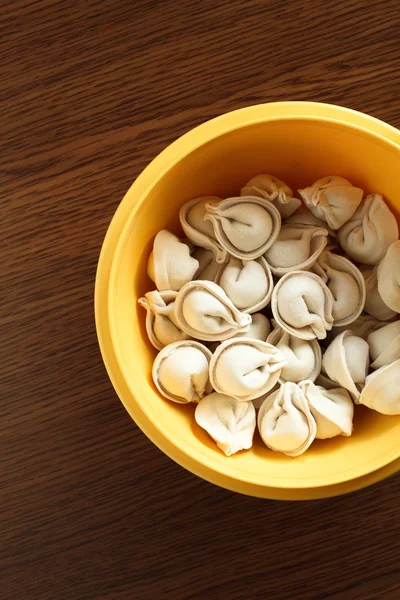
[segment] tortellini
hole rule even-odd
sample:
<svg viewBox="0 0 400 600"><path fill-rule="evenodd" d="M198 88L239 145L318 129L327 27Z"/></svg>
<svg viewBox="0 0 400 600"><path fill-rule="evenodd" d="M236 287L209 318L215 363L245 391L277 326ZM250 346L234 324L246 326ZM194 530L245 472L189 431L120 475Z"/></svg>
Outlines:
<svg viewBox="0 0 400 600"><path fill-rule="evenodd" d="M400 314L400 241L395 241L388 249L378 267L377 274L377 283L379 294L386 305L392 310Z"/></svg>
<svg viewBox="0 0 400 600"><path fill-rule="evenodd" d="M335 230L339 229L343 224L351 218L359 205L363 196L363 190L352 185L349 181L342 177L336 176L329 176L317 180L313 185L298 191L310 210L315 216L326 221L331 228Z"/></svg>
<svg viewBox="0 0 400 600"><path fill-rule="evenodd" d="M227 296L220 286L212 282L202 281L194 281L186 284L177 295L175 302L175 317L179 327L191 337L204 341L218 341L230 338L237 333L248 331L251 321L251 316L239 311Z"/></svg>
<svg viewBox="0 0 400 600"><path fill-rule="evenodd" d="M178 237L166 230L162 230L156 236L154 240L153 249L148 262L148 274L151 280L155 282L156 286L159 291L179 291L184 284L191 280L199 265L198 261L190 255L190 249L186 244L180 241Z"/></svg>
<svg viewBox="0 0 400 600"><path fill-rule="evenodd" d="M281 351L284 357L287 361L287 365L283 367L280 378L282 382L289 381L297 383L303 380L309 380L314 381L319 374L321 369L321 350L317 340L305 340L296 337L283 330L277 325L267 338L267 342L271 344Z"/></svg>
<svg viewBox="0 0 400 600"><path fill-rule="evenodd" d="M309 270L313 265L327 244L328 229L310 226L286 224L282 226L277 239L265 255L268 262L274 275L281 276L294 270Z"/></svg>
<svg viewBox="0 0 400 600"><path fill-rule="evenodd" d="M184 404L192 402L197 402L205 395L211 393L212 389L209 378L209 362L212 354L207 348L198 342L191 340L172 343L162 349L155 359L152 373L154 383L161 394L173 402Z"/></svg>
<svg viewBox="0 0 400 600"><path fill-rule="evenodd" d="M292 458L303 454L315 439L317 430L316 422L312 415L305 396L300 387L296 383L288 382L281 385L278 391L266 397L259 410L258 417L258 428L263 442L272 450L284 453Z"/></svg>
<svg viewBox="0 0 400 600"><path fill-rule="evenodd" d="M182 206L179 215L181 225L184 232L189 240L198 246L212 251L215 257L216 263L222 263L226 261L227 257L227 252L220 244L216 238L212 224L205 219L206 211L206 206L217 205L221 202L221 198L214 196L207 196L194 199L187 202Z"/></svg>
<svg viewBox="0 0 400 600"><path fill-rule="evenodd" d="M165 346L171 343L187 339L189 336L181 330L176 320L174 312L174 303L178 292L170 291L159 292L156 290L145 294L145 296L139 299L138 303L145 308L147 312L146 319L146 330L150 341L155 348L160 350Z"/></svg>
<svg viewBox="0 0 400 600"><path fill-rule="evenodd" d="M366 289L364 279L359 269L350 261L346 258L335 254L325 249L313 266L313 271L320 276L331 292L333 297L332 315L334 320L333 326L343 326L353 322L359 317L365 304L366 296Z"/></svg>
<svg viewBox="0 0 400 600"><path fill-rule="evenodd" d="M334 323L332 314L333 302L332 293L319 277L313 273L300 271L293 271L280 279L273 291L271 306L274 317L280 327L289 333L302 339L309 340L317 338L324 339Z"/></svg>
<svg viewBox="0 0 400 600"><path fill-rule="evenodd" d="M263 257L253 260L247 261L232 257L222 271L219 280L219 284L236 307L246 313L253 313L259 311L269 303L273 288L273 281L271 271L269 265Z"/></svg>
<svg viewBox="0 0 400 600"><path fill-rule="evenodd" d="M270 390L278 382L282 369L287 363L282 353L272 345L261 341L248 338L233 338L222 343L213 354L210 365L210 378L213 388L218 392L232 397L242 401L248 401L259 397Z"/></svg>
<svg viewBox="0 0 400 600"><path fill-rule="evenodd" d="M302 203L300 199L294 198L292 190L282 181L276 177L268 174L260 174L249 180L241 190L241 196L256 196L264 198L272 202L280 212L282 219L288 217L294 213Z"/></svg>
<svg viewBox="0 0 400 600"><path fill-rule="evenodd" d="M198 425L204 429L212 438L220 449L228 456L244 449L248 449L252 446L254 433L256 426L256 413L252 402L241 402L232 397L214 392L201 399L196 407L195 414L195 419Z"/></svg>
<svg viewBox="0 0 400 600"><path fill-rule="evenodd" d="M398 240L399 231L396 219L385 202L381 194L371 194L364 199L353 215L338 231L338 240L343 249L349 257L357 262L369 265L378 265L386 253L390 245Z"/></svg>
<svg viewBox="0 0 400 600"><path fill-rule="evenodd" d="M204 218L212 224L215 236L222 247L231 255L240 259L249 260L261 257L274 242L278 236L281 223L280 213L271 202L267 202L258 197L245 197L229 198L217 204L206 204L206 214Z"/></svg>

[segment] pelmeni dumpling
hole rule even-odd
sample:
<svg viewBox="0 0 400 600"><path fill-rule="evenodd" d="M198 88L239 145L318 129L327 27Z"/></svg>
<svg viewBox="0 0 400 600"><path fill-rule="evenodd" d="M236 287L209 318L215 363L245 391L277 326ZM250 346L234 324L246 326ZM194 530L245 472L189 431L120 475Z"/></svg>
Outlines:
<svg viewBox="0 0 400 600"><path fill-rule="evenodd" d="M397 222L394 216L386 204L381 194L371 194L365 198L351 218L340 229L338 233L338 239L341 246L348 256L352 259L360 263L371 265L377 265L385 255L390 245L394 242L398 240L399 234Z"/></svg>
<svg viewBox="0 0 400 600"><path fill-rule="evenodd" d="M346 330L350 330L353 334L366 340L368 336L371 332L379 329L387 323L384 321L380 321L374 317L368 314L362 313L358 318L349 325L334 327L329 334L329 339L331 340Z"/></svg>
<svg viewBox="0 0 400 600"><path fill-rule="evenodd" d="M317 180L313 185L298 191L310 210L315 216L326 221L331 228L335 230L339 229L345 222L349 220L359 205L363 196L363 190L352 185L349 181L342 177L336 176L329 176Z"/></svg>
<svg viewBox="0 0 400 600"><path fill-rule="evenodd" d="M294 198L292 190L282 181L276 177L268 174L260 174L249 180L241 190L241 196L255 196L264 198L272 202L280 212L282 219L286 218L293 214L302 203L300 199Z"/></svg>
<svg viewBox="0 0 400 600"><path fill-rule="evenodd" d="M333 301L332 293L320 278L313 273L301 271L292 271L281 278L275 287L272 295L271 306L274 317L280 327L296 337L307 340L325 338L328 330L332 329L333 319L332 313Z"/></svg>
<svg viewBox="0 0 400 600"><path fill-rule="evenodd" d="M328 225L324 220L320 219L313 214L310 210L303 205L303 206L290 216L283 221L283 225L294 225L318 227L319 228L328 229L330 235L335 236L336 232L330 229Z"/></svg>
<svg viewBox="0 0 400 600"><path fill-rule="evenodd" d="M251 402L240 402L234 398L215 392L214 392L201 399L196 407L195 414L195 419L198 425L204 429L212 438L220 449L228 456L232 455L241 450L248 449L252 446L254 433L256 426L256 414L254 406Z"/></svg>
<svg viewBox="0 0 400 600"><path fill-rule="evenodd" d="M339 435L348 436L352 435L353 426L354 406L349 394L345 389L338 387L329 390L314 384L310 381L304 381L298 384L306 398L312 414L316 422L317 429L316 434L316 439L325 439L332 438Z"/></svg>
<svg viewBox="0 0 400 600"><path fill-rule="evenodd" d="M304 453L315 439L317 428L315 420L312 415L305 396L303 392L297 384L288 382L280 386L279 390L272 394L268 395L258 412L258 428L263 442L271 449L285 454L291 457L295 457Z"/></svg>
<svg viewBox="0 0 400 600"><path fill-rule="evenodd" d="M233 256L240 259L249 260L255 259L263 255L274 242L278 235L281 223L280 213L275 206L271 203L256 197L235 197L221 201L218 205L212 204L206 204L206 212L205 219L212 224L215 236L222 247Z"/></svg>
<svg viewBox="0 0 400 600"><path fill-rule="evenodd" d="M388 324L376 331L369 334L367 340L369 345L371 360L372 358L371 369L378 369L399 359L400 359L400 320Z"/></svg>
<svg viewBox="0 0 400 600"><path fill-rule="evenodd" d="M179 292L176 298L174 307L176 320L180 328L193 338L208 341L219 341L227 339L238 333L248 331L252 320L250 315L240 312L231 301L220 286L210 281L193 281L187 283Z"/></svg>
<svg viewBox="0 0 400 600"><path fill-rule="evenodd" d="M322 364L324 370L330 379L346 389L352 394L353 398L357 401L363 388L368 371L369 365L369 347L367 342L363 339L354 335L351 331L344 331L332 341L323 355Z"/></svg>
<svg viewBox="0 0 400 600"><path fill-rule="evenodd" d="M209 362L212 354L207 348L198 342L191 340L172 343L162 349L154 361L152 373L154 383L161 394L172 401L183 404L191 402L197 402L205 395L211 393L212 389L209 379Z"/></svg>
<svg viewBox="0 0 400 600"><path fill-rule="evenodd" d="M212 281L218 284L221 274L225 267L225 263L218 263L215 259L214 253L210 250L199 247L194 249L192 255L199 263L199 267L193 276L193 280Z"/></svg>
<svg viewBox="0 0 400 600"><path fill-rule="evenodd" d="M233 338L222 343L213 354L210 364L210 379L213 387L217 392L231 396L241 401L248 401L259 397L270 390L278 381L282 368L288 363L280 351L268 343L248 338Z"/></svg>
<svg viewBox="0 0 400 600"><path fill-rule="evenodd" d="M324 281L332 293L333 299L333 304L332 313L334 321L333 326L343 326L353 322L361 313L365 303L366 295L366 291L364 279L358 268L350 261L345 257L334 254L328 250L324 250L317 260L313 267L313 271Z"/></svg>
<svg viewBox="0 0 400 600"><path fill-rule="evenodd" d="M359 399L358 403L385 415L400 415L400 359L384 366L367 376L364 388Z"/></svg>
<svg viewBox="0 0 400 600"><path fill-rule="evenodd" d="M206 205L217 205L221 200L221 198L213 196L196 198L185 203L180 210L179 217L182 228L188 238L196 245L212 251L215 257L216 263L222 263L226 261L227 256L227 252L220 244L216 238L212 224L204 219L206 212Z"/></svg>
<svg viewBox="0 0 400 600"><path fill-rule="evenodd" d="M327 375L321 372L318 376L315 381L315 385L325 388L327 390L334 389L338 387L338 384L330 379Z"/></svg>
<svg viewBox="0 0 400 600"><path fill-rule="evenodd" d="M236 338L243 337L250 338L263 341L266 341L269 334L271 330L271 325L269 320L264 314L260 313L252 314L252 323L251 323L248 331L239 333L232 336Z"/></svg>
<svg viewBox="0 0 400 600"><path fill-rule="evenodd" d="M362 268L361 271L365 281L366 289L366 299L364 307L365 312L366 312L377 319L383 321L388 321L396 316L396 312L392 311L384 302L378 290L377 267L370 268Z"/></svg>
<svg viewBox="0 0 400 600"><path fill-rule="evenodd" d="M302 225L290 225L287 224L282 226L277 239L268 250L265 255L268 262L274 275L281 276L293 270L309 270L313 265L327 244L328 229Z"/></svg>
<svg viewBox="0 0 400 600"><path fill-rule="evenodd" d="M155 237L152 251L149 258L147 270L150 279L155 282L156 286L159 291L178 291L186 283L192 279L199 266L198 261L190 255L190 249L186 244L180 241L178 237L166 230L161 230Z"/></svg>
<svg viewBox="0 0 400 600"><path fill-rule="evenodd" d="M400 314L400 240L393 243L388 249L384 257L378 266L377 277L378 282L377 283L379 292L385 304L392 310Z"/></svg>
<svg viewBox="0 0 400 600"><path fill-rule="evenodd" d="M274 323L275 327L268 337L267 342L271 344L281 351L287 361L287 365L283 367L280 378L281 382L289 381L297 383L306 379L314 381L319 374L321 369L321 350L317 340L305 340L296 337L283 330Z"/></svg>
<svg viewBox="0 0 400 600"><path fill-rule="evenodd" d="M270 300L273 288L273 281L271 271L269 265L263 257L253 260L246 261L232 256L220 275L219 284L236 307L246 313L250 314L258 311L267 306Z"/></svg>
<svg viewBox="0 0 400 600"><path fill-rule="evenodd" d="M176 298L177 292L171 291L165 291L159 292L156 290L145 294L145 296L139 299L138 303L146 309L146 328L147 334L151 343L156 349L160 350L165 346L174 342L184 340L190 338L187 334L181 330L176 320L174 312L174 302Z"/></svg>

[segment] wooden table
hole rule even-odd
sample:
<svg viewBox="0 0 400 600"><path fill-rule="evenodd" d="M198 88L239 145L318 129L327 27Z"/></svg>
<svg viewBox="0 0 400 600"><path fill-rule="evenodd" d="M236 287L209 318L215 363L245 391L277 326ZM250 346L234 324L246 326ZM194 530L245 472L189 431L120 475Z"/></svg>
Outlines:
<svg viewBox="0 0 400 600"><path fill-rule="evenodd" d="M1 524L0 597L6 600L100 600L104 599L165 600L399 600L400 594L400 476L363 491L335 499L302 503L281 503L245 497L217 488L184 471L153 446L130 419L112 389L98 351L93 316L93 290L96 264L106 228L125 191L146 164L171 141L201 122L232 109L256 103L288 99L326 101L365 111L400 128L399 0L367 3L361 0L291 2L251 0L123 0L37 1L15 0L0 4L1 224L2 307L1 314Z"/></svg>

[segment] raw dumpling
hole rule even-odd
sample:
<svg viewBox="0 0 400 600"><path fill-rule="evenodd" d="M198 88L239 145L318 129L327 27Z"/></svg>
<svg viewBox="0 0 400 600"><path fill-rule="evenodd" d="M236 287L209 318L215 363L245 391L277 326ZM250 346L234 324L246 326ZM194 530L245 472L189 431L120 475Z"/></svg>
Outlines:
<svg viewBox="0 0 400 600"><path fill-rule="evenodd" d="M311 186L298 191L312 213L317 217L326 221L331 228L335 230L339 229L344 223L350 219L360 203L363 196L363 190L352 185L349 181L342 177L336 176L328 176L318 180Z"/></svg>
<svg viewBox="0 0 400 600"><path fill-rule="evenodd" d="M277 276L281 276L293 270L307 270L311 268L327 244L328 229L302 225L288 225L283 225L276 240L266 253L265 256L271 267L273 274Z"/></svg>
<svg viewBox="0 0 400 600"><path fill-rule="evenodd" d="M224 267L219 280L219 284L236 307L246 313L250 314L259 311L269 303L273 288L273 281L271 271L269 265L263 257L253 260L246 261L231 256L228 264Z"/></svg>
<svg viewBox="0 0 400 600"><path fill-rule="evenodd" d="M370 374L366 379L365 386L359 399L359 404L363 404L369 408L386 415L396 415L400 414L400 359L388 365L384 366Z"/></svg>
<svg viewBox="0 0 400 600"><path fill-rule="evenodd" d="M268 343L248 338L235 338L226 341L220 345L212 356L210 367L210 379L213 387L217 392L231 396L241 401L248 401L259 397L270 390L278 381L282 368L287 364L281 352Z"/></svg>
<svg viewBox="0 0 400 600"><path fill-rule="evenodd" d="M342 226L338 233L338 240L343 249L350 258L360 263L376 265L382 260L391 244L398 240L399 233L396 219L386 204L381 194L371 194L365 198L349 221Z"/></svg>
<svg viewBox="0 0 400 600"><path fill-rule="evenodd" d="M384 321L388 321L396 316L396 312L392 311L384 302L378 290L377 267L373 267L371 268L362 268L361 271L365 281L366 289L366 299L364 309L367 313L379 320Z"/></svg>
<svg viewBox="0 0 400 600"><path fill-rule="evenodd" d="M155 237L152 251L149 258L147 270L150 279L155 282L156 286L159 291L179 291L182 286L192 279L199 266L198 262L195 258L191 257L189 247L184 243L180 241L178 237L166 230L161 230Z"/></svg>
<svg viewBox="0 0 400 600"><path fill-rule="evenodd" d="M272 203L255 197L235 197L221 201L218 205L212 204L206 204L206 214L205 219L212 224L215 236L222 247L234 257L249 260L260 257L273 243L278 235L281 223L280 213Z"/></svg>
<svg viewBox="0 0 400 600"><path fill-rule="evenodd" d="M336 235L336 232L330 229L325 221L315 216L309 209L302 205L297 211L283 221L283 225L294 225L318 227L319 228L328 229L330 235Z"/></svg>
<svg viewBox="0 0 400 600"><path fill-rule="evenodd" d="M281 385L279 390L267 396L258 413L258 428L263 442L271 449L285 454L291 457L295 457L304 453L315 439L317 427L303 392L297 384L290 382Z"/></svg>
<svg viewBox="0 0 400 600"><path fill-rule="evenodd" d="M176 320L174 312L174 303L177 293L173 291L165 291L161 292L155 291L145 293L145 296L139 299L138 303L146 309L146 328L147 334L151 343L156 349L160 350L165 346L174 342L184 340L190 338L187 334L181 330Z"/></svg>
<svg viewBox="0 0 400 600"><path fill-rule="evenodd" d="M373 317L367 314L362 313L357 319L348 326L343 326L333 327L329 335L330 341L332 339L346 330L350 330L353 334L366 340L368 336L371 332L381 328L386 324L384 321L380 321Z"/></svg>
<svg viewBox="0 0 400 600"><path fill-rule="evenodd" d="M366 292L364 279L358 268L350 261L345 257L334 254L328 250L324 250L317 260L313 267L313 271L320 276L331 292L333 297L333 304L332 313L334 321L333 326L342 326L347 325L357 319L361 313L365 304Z"/></svg>
<svg viewBox="0 0 400 600"><path fill-rule="evenodd" d="M252 320L250 315L240 312L231 301L220 286L212 282L204 281L194 281L188 283L181 289L176 298L174 307L176 320L180 328L193 338L208 341L218 341L227 339L238 333L248 331Z"/></svg>
<svg viewBox="0 0 400 600"><path fill-rule="evenodd" d="M198 246L212 251L215 257L216 262L221 263L225 262L227 257L227 253L217 240L211 223L205 220L206 209L206 205L217 205L222 199L214 196L207 196L191 200L185 203L180 210L179 217L182 228L188 239Z"/></svg>
<svg viewBox="0 0 400 600"><path fill-rule="evenodd" d="M331 342L324 354L322 364L324 370L330 379L349 391L357 402L368 372L369 364L369 347L367 342L361 338L356 336L350 331L344 331Z"/></svg>
<svg viewBox="0 0 400 600"><path fill-rule="evenodd" d="M321 369L321 350L317 340L305 340L296 337L283 330L274 323L275 327L268 337L267 342L271 344L281 351L287 361L287 365L282 370L280 380L282 382L289 381L297 383L305 379L314 381L319 374Z"/></svg>
<svg viewBox="0 0 400 600"><path fill-rule="evenodd" d="M300 199L294 198L292 190L282 181L276 177L268 174L260 174L249 180L241 190L241 196L255 196L264 198L272 202L280 212L282 219L286 218L293 214L302 203Z"/></svg>
<svg viewBox="0 0 400 600"><path fill-rule="evenodd" d="M379 293L385 304L392 310L400 314L400 240L393 243L388 249L384 257L378 267L377 276Z"/></svg>
<svg viewBox="0 0 400 600"><path fill-rule="evenodd" d="M250 338L263 341L266 341L271 329L270 321L264 314L260 313L252 314L252 322L248 331L249 332L242 332L232 337L238 338L243 337Z"/></svg>
<svg viewBox="0 0 400 600"><path fill-rule="evenodd" d="M321 279L313 273L301 271L294 271L283 276L275 287L272 296L271 306L274 317L280 327L296 337L307 340L325 338L328 330L332 329L333 319L332 313L333 299L331 292Z"/></svg>
<svg viewBox="0 0 400 600"><path fill-rule="evenodd" d="M354 406L349 394L345 389L338 387L327 390L309 381L304 381L299 384L306 398L312 414L316 422L317 429L316 436L317 439L325 439L332 438L339 435L348 436L352 435L353 426Z"/></svg>
<svg viewBox="0 0 400 600"><path fill-rule="evenodd" d="M153 380L157 388L163 396L175 402L183 404L191 402L197 402L205 395L211 393L212 389L209 379L209 362L212 354L207 348L198 342L192 340L188 340L171 344L162 349L155 359L152 372Z"/></svg>
<svg viewBox="0 0 400 600"><path fill-rule="evenodd" d="M218 263L215 259L214 253L210 250L198 247L193 251L192 255L199 263L199 267L193 276L193 280L211 281L218 283L222 272L225 267L225 263Z"/></svg>
<svg viewBox="0 0 400 600"><path fill-rule="evenodd" d="M256 414L254 406L251 402L240 402L234 398L218 393L214 392L201 399L196 408L195 413L195 419L198 425L204 429L212 438L220 449L228 456L244 449L249 449L252 445L254 433L256 426Z"/></svg>
<svg viewBox="0 0 400 600"><path fill-rule="evenodd" d="M378 330L369 334L367 339L369 346L372 361L371 368L374 369L378 369L399 359L400 359L400 320L399 320L386 325Z"/></svg>
<svg viewBox="0 0 400 600"><path fill-rule="evenodd" d="M338 387L338 384L327 377L327 375L321 372L318 376L315 381L315 385L325 388L327 390L334 389Z"/></svg>

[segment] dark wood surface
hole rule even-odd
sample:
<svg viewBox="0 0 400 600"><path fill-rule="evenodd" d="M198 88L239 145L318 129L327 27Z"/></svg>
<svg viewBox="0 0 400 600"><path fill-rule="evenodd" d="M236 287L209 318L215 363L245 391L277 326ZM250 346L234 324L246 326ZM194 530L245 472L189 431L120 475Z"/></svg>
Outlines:
<svg viewBox="0 0 400 600"><path fill-rule="evenodd" d="M400 599L400 476L366 490L335 499L301 503L282 503L239 496L213 486L184 471L153 446L129 418L112 389L99 355L93 318L93 291L96 263L106 228L125 191L144 166L172 140L210 117L254 103L286 99L326 101L365 111L400 128L400 10L398 0L368 3L362 0L288 2L249 0L119 0L41 1L16 0L0 4L0 147L1 357L0 597L6 600L121 600L220 600L396 600Z"/></svg>

